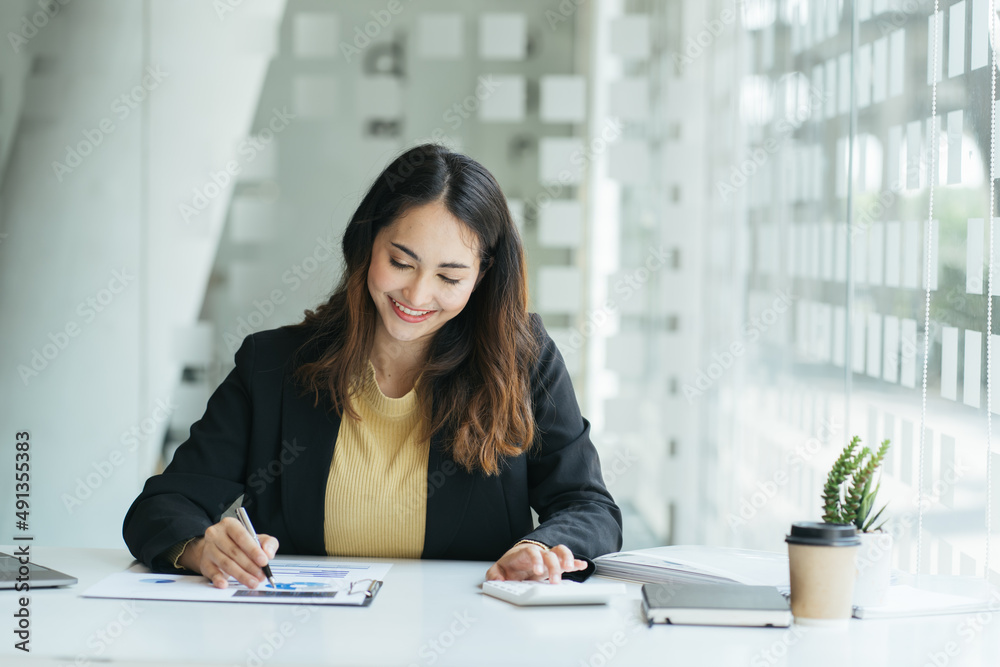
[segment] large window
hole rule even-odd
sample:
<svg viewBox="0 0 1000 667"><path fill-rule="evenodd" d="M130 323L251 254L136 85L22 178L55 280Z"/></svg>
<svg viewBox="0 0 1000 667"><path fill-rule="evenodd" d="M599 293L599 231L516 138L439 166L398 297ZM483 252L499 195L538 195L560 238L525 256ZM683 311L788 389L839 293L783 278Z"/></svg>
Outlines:
<svg viewBox="0 0 1000 667"><path fill-rule="evenodd" d="M893 440L881 487L896 538L895 565L914 572L985 574L991 535L1000 529L1000 511L990 482L998 473L997 450L990 440L991 415L1000 405L992 385L987 344L997 338L988 292L997 293L989 243L996 231L993 155L997 131L993 108L996 75L987 0L932 2L759 1L742 3L710 2L637 3L627 9L652 17L660 70L646 73L665 133L648 135L660 173L654 185L622 199L623 239L643 233L643 216L628 212L655 195L662 205L651 207L661 235L671 228L699 230L680 254L681 270L699 273L680 294L667 287L657 298L680 313L676 334L650 310L634 323L624 320L619 346L635 335L665 360L650 384L665 392L664 409L650 416L635 410L637 441L648 452L671 440L661 470L650 471L635 494L642 498L657 483L671 499L674 533L682 541L704 541L780 550L789 522L820 516L820 493L828 466L854 433L867 445ZM660 509L639 505L655 517Z"/></svg>

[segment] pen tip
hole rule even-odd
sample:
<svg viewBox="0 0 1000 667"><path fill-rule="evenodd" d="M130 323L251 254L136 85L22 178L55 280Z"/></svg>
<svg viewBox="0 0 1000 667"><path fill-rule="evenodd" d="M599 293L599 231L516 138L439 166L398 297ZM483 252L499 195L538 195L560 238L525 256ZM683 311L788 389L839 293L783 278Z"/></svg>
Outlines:
<svg viewBox="0 0 1000 667"><path fill-rule="evenodd" d="M274 578L272 577L268 577L268 581L269 581L273 588L276 588L276 584Z"/></svg>

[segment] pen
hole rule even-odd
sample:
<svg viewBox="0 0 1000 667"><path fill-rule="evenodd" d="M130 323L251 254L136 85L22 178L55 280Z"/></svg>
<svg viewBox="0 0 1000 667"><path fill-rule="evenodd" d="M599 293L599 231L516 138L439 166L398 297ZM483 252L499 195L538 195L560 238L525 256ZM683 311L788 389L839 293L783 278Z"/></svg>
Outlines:
<svg viewBox="0 0 1000 667"><path fill-rule="evenodd" d="M261 546L259 539L246 511L242 506L237 509L237 514L240 521L253 538L257 545ZM262 569L265 575L272 586L276 588L276 585L269 564L265 564Z"/></svg>

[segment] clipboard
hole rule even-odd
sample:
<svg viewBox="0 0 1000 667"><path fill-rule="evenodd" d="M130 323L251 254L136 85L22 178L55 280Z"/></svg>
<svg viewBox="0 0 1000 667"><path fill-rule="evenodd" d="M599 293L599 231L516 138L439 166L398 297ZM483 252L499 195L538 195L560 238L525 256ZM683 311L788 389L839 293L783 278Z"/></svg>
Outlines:
<svg viewBox="0 0 1000 667"><path fill-rule="evenodd" d="M341 562L326 560L273 559L270 564L277 580L276 585L263 584L253 589L245 588L233 579L226 589L217 589L203 576L152 573L145 567L135 566L127 571L110 575L84 592L82 596L127 599L245 603L258 604L300 604L368 607L380 590L391 565L387 563Z"/></svg>
<svg viewBox="0 0 1000 667"><path fill-rule="evenodd" d="M291 592L284 590L275 590L262 586L254 590L243 589L236 591L232 597L241 601L248 598L256 598L252 601L267 602L287 602L291 599L298 604L317 604L347 606L369 606L383 585L383 580L363 580L354 583L346 590L341 590L333 592L325 591L300 590Z"/></svg>

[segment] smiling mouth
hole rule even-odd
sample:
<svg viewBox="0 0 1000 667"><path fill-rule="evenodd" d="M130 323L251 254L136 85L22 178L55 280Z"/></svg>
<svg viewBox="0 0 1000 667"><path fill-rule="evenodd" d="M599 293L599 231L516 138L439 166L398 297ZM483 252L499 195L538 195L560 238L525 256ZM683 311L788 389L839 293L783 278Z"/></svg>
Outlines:
<svg viewBox="0 0 1000 667"><path fill-rule="evenodd" d="M437 311L431 310L415 310L404 306L390 297L390 299L398 310L402 313L414 318L425 317Z"/></svg>

